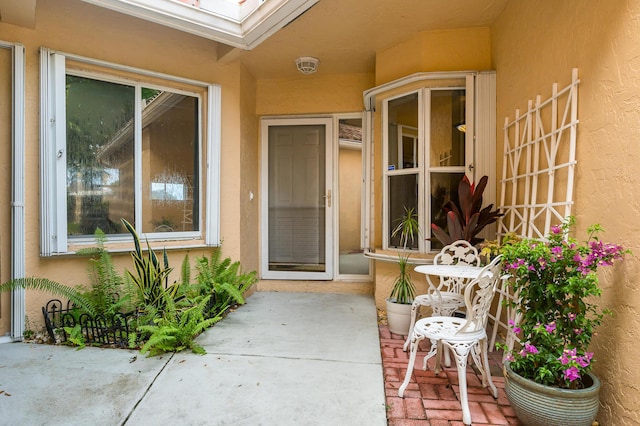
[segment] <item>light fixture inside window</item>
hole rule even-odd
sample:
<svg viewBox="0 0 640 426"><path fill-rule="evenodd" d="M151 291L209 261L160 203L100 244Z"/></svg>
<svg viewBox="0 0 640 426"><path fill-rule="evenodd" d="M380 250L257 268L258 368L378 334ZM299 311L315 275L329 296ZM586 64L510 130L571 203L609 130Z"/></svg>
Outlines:
<svg viewBox="0 0 640 426"><path fill-rule="evenodd" d="M318 64L320 59L313 57L300 57L295 60L297 68L301 73L306 74L311 74L317 71Z"/></svg>

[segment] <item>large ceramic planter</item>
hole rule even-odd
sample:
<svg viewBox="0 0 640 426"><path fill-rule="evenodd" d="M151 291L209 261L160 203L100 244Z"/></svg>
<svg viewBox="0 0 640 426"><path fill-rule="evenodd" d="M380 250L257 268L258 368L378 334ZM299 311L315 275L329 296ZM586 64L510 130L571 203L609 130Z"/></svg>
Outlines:
<svg viewBox="0 0 640 426"><path fill-rule="evenodd" d="M599 401L600 381L593 375L589 373L589 377L592 381L592 385L584 389L576 390L561 389L542 385L522 377L511 370L509 363L505 363L504 369L505 375L505 391L513 409L522 423L526 426L591 426L596 417L599 407Z"/></svg>
<svg viewBox="0 0 640 426"><path fill-rule="evenodd" d="M392 333L400 335L407 336L409 332L411 316L411 304L399 304L386 299L386 307L388 327Z"/></svg>

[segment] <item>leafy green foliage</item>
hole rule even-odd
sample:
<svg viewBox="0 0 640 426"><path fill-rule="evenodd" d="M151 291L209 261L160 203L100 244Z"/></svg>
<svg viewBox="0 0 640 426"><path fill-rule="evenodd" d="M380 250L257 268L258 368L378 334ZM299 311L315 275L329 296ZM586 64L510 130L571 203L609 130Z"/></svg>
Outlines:
<svg viewBox="0 0 640 426"><path fill-rule="evenodd" d="M78 308L83 310L92 315L96 315L96 310L91 301L80 291L74 288L46 278L30 277L19 278L0 284L0 292L11 291L20 288L46 292L50 293L54 295L68 299Z"/></svg>
<svg viewBox="0 0 640 426"><path fill-rule="evenodd" d="M449 201L443 208L447 211L447 231L444 230L434 223L431 224L431 229L434 236L444 245L448 245L458 240L465 240L475 245L483 240L475 236L488 225L495 222L503 214L496 210L492 211L493 203L484 208L481 208L483 199L482 195L486 187L488 180L488 176L483 176L480 180L477 185L471 184L465 174L458 187L459 205L456 205L453 201Z"/></svg>
<svg viewBox="0 0 640 426"><path fill-rule="evenodd" d="M106 239L104 232L99 227L94 234L96 239L97 247L79 250L78 254L91 256L89 263L89 276L91 283L91 290L83 294L92 302L97 314L108 315L112 315L122 311L123 307L130 301L130 296L124 291L124 279L116 270L111 256L104 246Z"/></svg>
<svg viewBox="0 0 640 426"><path fill-rule="evenodd" d="M232 262L230 258L221 259L221 250L213 250L210 257L201 257L196 260L196 267L198 272L196 278L196 286L199 290L201 294L211 296L208 311L209 316L215 316L226 311L232 304L243 304L244 300L243 293L252 285L257 281L255 272L245 273L241 271L240 262Z"/></svg>
<svg viewBox="0 0 640 426"><path fill-rule="evenodd" d="M132 225L123 219L123 226L133 235L134 249L131 253L134 269L133 273L126 270L124 276L117 273L111 256L105 248L106 237L100 229L95 232L97 247L81 250L79 254L90 256L88 272L92 286L88 291L81 287L75 288L44 278L21 278L0 285L0 292L23 288L45 291L59 297L68 299L74 306L66 315L71 315L77 325L82 314L87 314L94 318L97 314L108 318L115 314L126 320L129 329L128 348L141 347L142 352L154 355L166 351L178 351L189 349L197 353L204 353L204 349L193 341L196 336L222 319L225 313L236 304L244 304L244 292L257 281L255 272L242 272L239 262L232 262L230 258L222 259L220 249L213 250L210 257L200 257L196 259L197 276L192 284L191 267L188 254L183 260L179 282L168 285L168 278L171 271L166 250L163 251L162 263L147 241L147 252L143 253L138 235ZM66 341L81 348L93 340L84 335L80 324L73 327L64 327Z"/></svg>
<svg viewBox="0 0 640 426"><path fill-rule="evenodd" d="M80 324L76 324L75 326L71 327L64 327L65 332L67 335L67 342L76 346L78 350L83 349L86 345L86 340L83 334L82 335L82 330Z"/></svg>
<svg viewBox="0 0 640 426"><path fill-rule="evenodd" d="M587 241L580 243L567 235L576 220L570 216L560 225L552 227L550 235L545 240L525 239L502 247L504 271L512 277L510 284L519 298L518 303L510 303L521 316L520 322L511 324L514 334L522 336L523 350L508 353L506 359L510 361L513 371L524 377L545 385L573 389L582 388L582 377L590 371L593 354L588 349L595 330L610 311L597 303L597 298L603 293L598 283L597 269L612 265L629 251L618 245L601 242L596 235L601 229L598 224L589 228Z"/></svg>
<svg viewBox="0 0 640 426"><path fill-rule="evenodd" d="M205 350L194 339L203 331L222 319L220 315L213 318L205 318L204 310L210 298L206 296L198 303L185 309L178 309L172 301L167 301L167 310L163 316L154 320L154 324L150 325L142 325L137 329L141 332L150 334L150 336L141 349L141 353L147 353L151 356L164 352L178 352L187 349L191 349L193 353L204 354Z"/></svg>

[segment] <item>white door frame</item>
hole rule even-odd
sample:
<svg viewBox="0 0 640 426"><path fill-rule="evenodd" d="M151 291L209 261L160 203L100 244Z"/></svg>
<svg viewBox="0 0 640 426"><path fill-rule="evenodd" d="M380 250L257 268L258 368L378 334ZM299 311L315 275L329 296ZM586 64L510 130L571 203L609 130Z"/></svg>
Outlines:
<svg viewBox="0 0 640 426"><path fill-rule="evenodd" d="M21 278L25 276L25 238L24 199L25 191L24 184L25 162L25 115L25 49L23 45L16 43L9 43L0 41L0 48L9 49L12 55L12 95L13 99L12 108L12 192L11 207L12 211L11 220L11 279ZM22 339L25 326L25 289L16 289L11 292L11 336L0 336L0 343L6 343Z"/></svg>
<svg viewBox="0 0 640 426"><path fill-rule="evenodd" d="M325 272L269 271L269 211L268 198L269 188L268 170L269 161L268 150L269 126L320 125L325 125L325 156L326 160L325 171L325 193L328 199L332 198L331 194L335 192L333 185L333 164L334 160L333 151L334 144L333 117L288 117L286 118L262 118L261 123L261 172L260 176L261 182L261 217L260 221L261 231L261 266L260 275L264 279L315 280L332 280L334 275L333 263L334 259L334 244L333 240L334 232L334 225L333 202L326 202L325 207Z"/></svg>

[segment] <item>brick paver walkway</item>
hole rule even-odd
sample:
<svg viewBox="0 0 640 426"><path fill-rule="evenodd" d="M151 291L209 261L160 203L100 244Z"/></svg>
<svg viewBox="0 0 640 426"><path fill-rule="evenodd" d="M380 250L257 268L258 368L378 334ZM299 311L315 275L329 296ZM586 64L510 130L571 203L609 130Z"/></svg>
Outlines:
<svg viewBox="0 0 640 426"><path fill-rule="evenodd" d="M386 325L379 326L387 409L388 426L462 426L462 414L459 398L459 389L455 364L448 368L444 368L438 376L433 373L434 357L429 362L429 368L426 372L422 370L422 358L427 352L418 352L413 375L403 398L399 398L397 392L404 378L408 362L409 354L402 349L404 337L390 333ZM469 365L467 372L469 404L474 425L520 425L506 397L501 367L501 352L492 352L490 356L492 378L499 392L497 400L493 398L489 390L481 386L481 378ZM429 342L422 343L428 348Z"/></svg>

